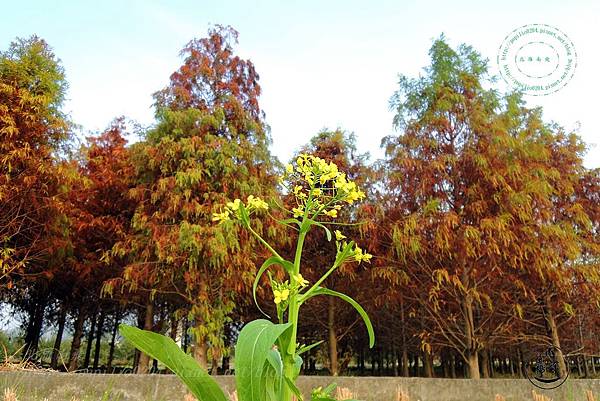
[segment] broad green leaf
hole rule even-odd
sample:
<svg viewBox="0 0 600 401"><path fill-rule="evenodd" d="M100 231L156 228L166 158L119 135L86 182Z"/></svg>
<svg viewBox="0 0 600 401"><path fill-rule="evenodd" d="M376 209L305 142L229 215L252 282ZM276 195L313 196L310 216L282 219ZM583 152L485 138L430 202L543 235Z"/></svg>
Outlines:
<svg viewBox="0 0 600 401"><path fill-rule="evenodd" d="M161 362L177 375L199 401L229 401L214 379L204 371L192 357L183 352L179 346L170 338L157 333L152 332L121 324L119 327L120 334L129 341L137 348L151 357Z"/></svg>
<svg viewBox="0 0 600 401"><path fill-rule="evenodd" d="M328 295L337 297L347 302L353 306L357 311L362 318L366 326L368 332L369 338L369 347L372 348L375 342L375 337L373 327L369 317L365 310L354 299L347 295L342 293L325 288L320 287L311 292L309 297L303 299L303 303L308 299L318 295Z"/></svg>
<svg viewBox="0 0 600 401"><path fill-rule="evenodd" d="M260 278L269 267L275 264L279 264L283 266L286 271L291 274L293 270L293 265L292 263L281 258L276 256L272 256L266 260L260 268L258 272L254 281L252 290L254 302L258 308L266 317L271 317L261 309L257 301L256 295L256 291L260 280Z"/></svg>
<svg viewBox="0 0 600 401"><path fill-rule="evenodd" d="M267 399L270 401L278 401L282 398L283 374L283 362L279 351L275 349L271 349L268 354L267 361L263 370L262 378L263 378Z"/></svg>
<svg viewBox="0 0 600 401"><path fill-rule="evenodd" d="M267 320L261 319L248 323L242 330L239 335L235 350L235 376L238 396L240 401L264 401L266 394L265 382L262 379L265 368L265 364L269 358L269 354L278 337L282 335L291 325L290 323L284 324L275 324Z"/></svg>

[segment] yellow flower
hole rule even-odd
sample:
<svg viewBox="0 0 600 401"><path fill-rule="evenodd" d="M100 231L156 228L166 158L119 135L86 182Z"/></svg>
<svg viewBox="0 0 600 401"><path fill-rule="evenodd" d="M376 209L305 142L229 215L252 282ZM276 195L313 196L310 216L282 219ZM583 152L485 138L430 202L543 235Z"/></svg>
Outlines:
<svg viewBox="0 0 600 401"><path fill-rule="evenodd" d="M335 235L337 241L340 241L347 238L346 236L342 234L339 230L336 230L334 231Z"/></svg>
<svg viewBox="0 0 600 401"><path fill-rule="evenodd" d="M286 173L288 174L292 174L294 170L293 165L291 164L287 164L285 168L286 168Z"/></svg>
<svg viewBox="0 0 600 401"><path fill-rule="evenodd" d="M322 192L321 189L317 188L312 191L313 195L317 197L317 196L321 195Z"/></svg>
<svg viewBox="0 0 600 401"><path fill-rule="evenodd" d="M330 210L325 212L325 215L330 216L328 217L336 218L337 216L338 211L336 209L332 209Z"/></svg>
<svg viewBox="0 0 600 401"><path fill-rule="evenodd" d="M309 284L308 280L304 279L302 275L300 274L295 274L294 276L293 274L293 279L302 287L304 287L308 285Z"/></svg>
<svg viewBox="0 0 600 401"><path fill-rule="evenodd" d="M275 304L278 304L288 299L290 293L289 289L284 289L280 290L274 290L274 300Z"/></svg>
<svg viewBox="0 0 600 401"><path fill-rule="evenodd" d="M247 199L247 206L256 209L261 209L268 210L268 204L264 201L258 197L254 197L253 195L249 195Z"/></svg>
<svg viewBox="0 0 600 401"><path fill-rule="evenodd" d="M362 249L360 247L356 246L355 250L354 257L357 262L361 263L362 261L369 262L372 257L372 255L368 253L364 253Z"/></svg>
<svg viewBox="0 0 600 401"><path fill-rule="evenodd" d="M228 202L227 205L231 210L236 211L238 210L241 203L241 201L240 199L236 199L232 202Z"/></svg>
<svg viewBox="0 0 600 401"><path fill-rule="evenodd" d="M293 214L295 218L302 216L304 213L304 211L298 207L296 207L292 209Z"/></svg>
<svg viewBox="0 0 600 401"><path fill-rule="evenodd" d="M221 223L225 221L230 220L229 216L230 212L228 210L224 210L226 211L218 213L213 213L212 221Z"/></svg>

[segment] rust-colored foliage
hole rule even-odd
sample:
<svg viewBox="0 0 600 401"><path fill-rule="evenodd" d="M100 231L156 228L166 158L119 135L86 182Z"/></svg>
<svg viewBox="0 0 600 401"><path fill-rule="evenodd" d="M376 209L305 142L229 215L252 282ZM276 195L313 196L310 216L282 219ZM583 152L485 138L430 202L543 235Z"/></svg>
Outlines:
<svg viewBox="0 0 600 401"><path fill-rule="evenodd" d="M128 259L122 282L128 290L145 292L153 298L153 294L174 296L179 308L178 315L185 314L193 324L192 331L196 338L195 355L205 365L208 344L215 360L223 351L223 330L240 295L247 293L255 272L256 249L249 235L230 226L211 224L212 214L229 199L242 198L252 195L271 197L275 194L276 181L268 148L268 138L258 103L259 87L257 81L258 77L251 63L233 55L232 47L238 35L232 28L218 27L209 31L209 37L192 41L183 49L184 65L172 75L170 85L155 95L158 121L156 128L150 131L145 142L135 146L134 155L138 185L129 193L137 205L131 224L131 233L115 247L114 253ZM267 235L268 226L257 222L257 227Z"/></svg>
<svg viewBox="0 0 600 401"><path fill-rule="evenodd" d="M488 67L471 48L462 45L456 52L441 39L435 42L431 50L432 64L426 77L414 80L401 77L401 87L391 102L399 110L394 122L403 130L400 136L386 138L387 156L385 185L387 189L386 218L388 254L393 263L409 277L408 293L420 306L420 310L427 322L420 334L423 349L450 347L460 354L468 366L470 377L479 377L478 352L485 352L494 343L517 334L510 330L514 321L523 318L521 300L525 298L543 302L548 313L550 300L561 289L570 289L576 263L588 236L595 236L589 218L574 191L583 174L580 154L582 149L576 136L565 135L559 128L542 123L539 110L526 110L517 94L502 99L481 86ZM557 347L556 333L550 334Z"/></svg>
<svg viewBox="0 0 600 401"><path fill-rule="evenodd" d="M65 173L53 158L53 154L67 137L69 125L60 110L66 88L66 83L62 68L46 42L34 36L26 40L20 39L12 43L8 51L0 53L0 263L1 285L12 286L15 273L21 276L33 273L44 274L43 269L56 251L64 246L61 194L64 188Z"/></svg>

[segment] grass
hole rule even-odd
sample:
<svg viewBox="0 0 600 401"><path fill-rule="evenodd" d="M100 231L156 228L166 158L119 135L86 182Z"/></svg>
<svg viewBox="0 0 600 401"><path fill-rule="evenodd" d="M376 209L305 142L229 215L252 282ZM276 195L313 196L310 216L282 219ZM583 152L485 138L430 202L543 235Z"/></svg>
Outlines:
<svg viewBox="0 0 600 401"><path fill-rule="evenodd" d="M119 401L121 396L113 397L111 399L111 390L106 390L100 400L86 397L83 398L73 397L69 400L49 400L46 398L41 399L38 401ZM21 395L19 390L15 388L5 388L2 399L0 401L20 401ZM354 398L353 393L348 388L338 387L336 390L336 399L341 401L344 400L350 400ZM397 387L395 401L410 401L409 395L406 391L399 387ZM549 397L532 390L531 401L555 401ZM585 395L586 397L586 401L600 401L600 399L596 398L591 390L587 390ZM489 401L507 401L502 395L497 394L494 399ZM197 401L193 396L187 394L182 401ZM237 401L237 396L236 392L229 395L231 401ZM564 400L556 400L560 401Z"/></svg>

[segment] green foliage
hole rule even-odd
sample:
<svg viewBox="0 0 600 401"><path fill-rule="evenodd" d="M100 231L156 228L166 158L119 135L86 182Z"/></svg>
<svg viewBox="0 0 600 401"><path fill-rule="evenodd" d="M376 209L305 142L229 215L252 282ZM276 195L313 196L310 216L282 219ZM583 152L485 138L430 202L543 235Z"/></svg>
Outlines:
<svg viewBox="0 0 600 401"><path fill-rule="evenodd" d="M144 331L134 327L125 325L121 325L119 329L121 334L143 352L155 359L159 360L178 376L186 385L198 400L203 401L227 401L227 398L216 382L198 364L193 358L182 351L173 340L168 337L149 331Z"/></svg>
<svg viewBox="0 0 600 401"><path fill-rule="evenodd" d="M304 241L313 226L325 229L331 241L331 232L324 224L336 224L330 221L320 220L326 217L335 218L343 206L364 198L365 194L334 164L310 155L299 155L295 167L290 164L281 180L292 182L299 207L284 211L295 216L299 232L294 262L286 261L253 227L253 216L269 209L268 204L261 199L250 195L245 202L238 198L226 204L222 211L213 214L213 221L219 222L219 226L228 226L233 217L272 253L259 270L253 286L254 301L259 278L273 266L280 265L288 279L280 282L268 274L277 310L278 325L262 319L249 322L240 333L235 351L235 366L238 397L240 401L290 401L294 395L301 400L302 396L295 383L303 363L300 354L315 346L299 347L297 343L297 334L300 308L305 301L316 295L326 295L338 297L349 303L357 310L367 327L371 348L374 344L374 332L370 319L362 307L349 296L320 286L336 269L348 262L369 262L372 256L361 249L352 241L345 241L345 236L336 230L336 255L332 265L323 276L307 289L309 283L301 276L301 260ZM201 400L208 399L208 386L212 389L213 383L192 381L182 371L189 369L195 371L200 368L192 364L192 358L184 354L171 340L154 333L144 331L123 325L120 332L142 351L164 363L180 377ZM313 400L328 400L329 389L313 393ZM209 376L201 370L198 375L204 378ZM290 222L285 220L278 223L287 226ZM287 323L282 322L287 311Z"/></svg>
<svg viewBox="0 0 600 401"><path fill-rule="evenodd" d="M260 319L251 322L244 327L240 333L235 351L236 359L236 381L239 400L248 401L276 401L282 398L283 384L283 362L278 350L272 348L283 332L291 327L291 323L275 325L269 321Z"/></svg>

